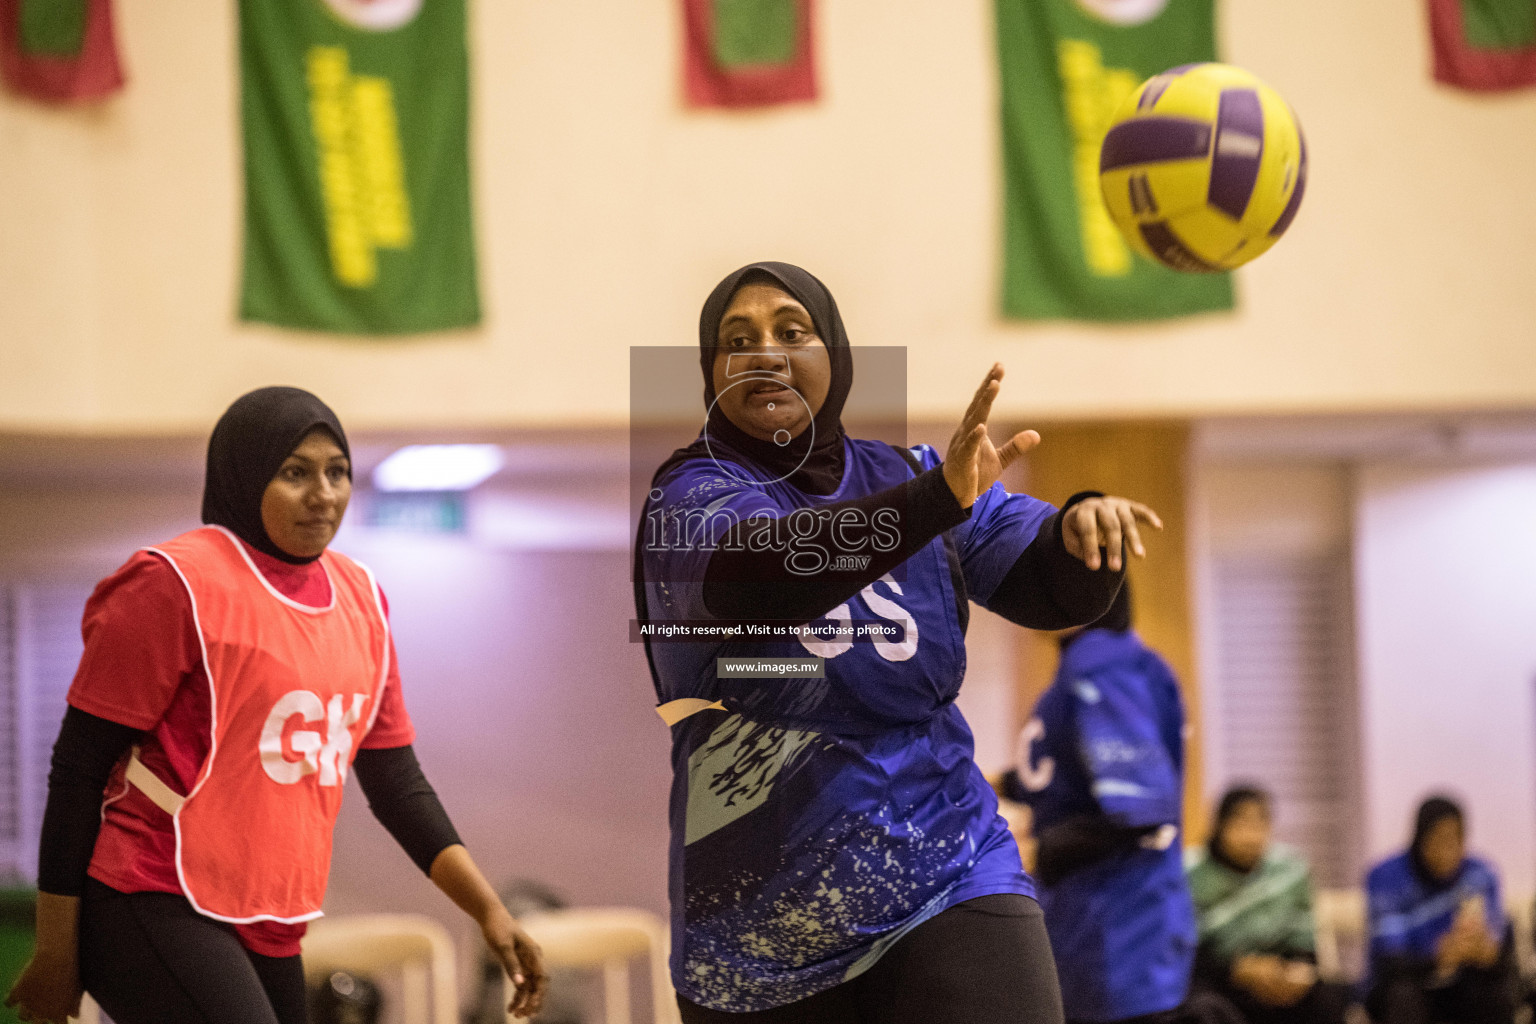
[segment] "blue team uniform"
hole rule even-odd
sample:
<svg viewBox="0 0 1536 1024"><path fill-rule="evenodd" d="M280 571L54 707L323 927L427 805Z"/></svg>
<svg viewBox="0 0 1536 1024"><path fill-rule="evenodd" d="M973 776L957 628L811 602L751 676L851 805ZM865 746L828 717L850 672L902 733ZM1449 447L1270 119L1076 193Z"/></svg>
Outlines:
<svg viewBox="0 0 1536 1024"><path fill-rule="evenodd" d="M974 763L972 734L955 702L965 670L963 630L951 565L955 559L969 596L983 605L1055 509L1044 502L993 487L974 504L970 518L910 557L899 570L871 584L820 621L910 621L905 638L656 643L650 647L660 702L692 697L723 702L725 710L705 710L673 726L670 875L673 934L672 973L677 991L696 1004L728 1012L756 1011L804 999L860 974L909 929L959 902L988 894L1035 894L989 786ZM649 517L728 509L742 520L866 496L910 479L915 471L897 450L879 442L848 440L843 484L829 496L810 496L741 460L687 459L662 473L643 512ZM647 544L642 556L648 618L653 622L710 619L700 586L711 551L690 545L659 551ZM717 657L806 657L825 657L825 679L719 679ZM939 465L937 454L925 447L913 450L925 469Z"/></svg>
<svg viewBox="0 0 1536 1024"><path fill-rule="evenodd" d="M1450 930L1464 902L1480 898L1490 934L1502 938L1507 927L1496 874L1489 864L1475 857L1466 857L1454 878L1441 885L1431 886L1413 866L1410 854L1405 852L1376 865L1368 874L1366 882L1369 913L1370 941L1369 951L1372 968L1384 957L1404 957L1424 961L1434 960L1438 941Z"/></svg>
<svg viewBox="0 0 1536 1024"><path fill-rule="evenodd" d="M1028 761L1018 767L1038 833L1077 815L1102 813L1124 828L1181 827L1184 714L1176 682L1168 666L1133 633L1090 628L1065 646L1056 679L1040 700L1026 731ZM1187 996L1196 940L1196 922L1183 871L1179 841L1162 850L1142 848L1115 854L1071 872L1039 894L1058 969L1068 1020L1113 1021L1166 1011L1180 1005Z"/></svg>

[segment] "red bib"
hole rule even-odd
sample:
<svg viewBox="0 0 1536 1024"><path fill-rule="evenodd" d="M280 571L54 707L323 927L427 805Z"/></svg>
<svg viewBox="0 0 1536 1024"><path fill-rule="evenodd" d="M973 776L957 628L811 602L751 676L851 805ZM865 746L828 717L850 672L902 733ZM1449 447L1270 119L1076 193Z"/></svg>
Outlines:
<svg viewBox="0 0 1536 1024"><path fill-rule="evenodd" d="M164 557L181 577L191 599L210 689L212 734L209 754L190 793L182 799L134 757L127 778L175 818L177 872L183 892L200 914L236 923L272 920L292 923L319 917L328 877L333 830L348 770L377 713L389 666L389 633L376 582L367 568L329 549L320 557L333 593L329 608L308 608L281 595L261 575L235 537L219 527L203 527L150 550Z"/></svg>

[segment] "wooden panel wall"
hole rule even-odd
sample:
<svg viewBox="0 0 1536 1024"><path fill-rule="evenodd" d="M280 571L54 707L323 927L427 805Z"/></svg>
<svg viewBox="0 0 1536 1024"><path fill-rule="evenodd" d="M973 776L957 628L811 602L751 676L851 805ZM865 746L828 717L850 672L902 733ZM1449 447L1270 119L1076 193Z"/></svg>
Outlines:
<svg viewBox="0 0 1536 1024"><path fill-rule="evenodd" d="M1195 662L1195 641L1189 560L1187 473L1190 427L1184 420L1116 423L1030 424L1041 432L1043 443L1028 455L1021 480L1010 475L1007 484L1059 505L1078 490L1092 489L1136 499L1154 508L1164 521L1165 530L1144 535L1148 558L1132 561L1135 626L1144 639L1168 661L1181 682L1190 726L1185 791L1186 843L1204 837L1207 810L1203 805L1200 691ZM1054 674L1058 658L1055 638L1023 630L1021 640L1018 707L1024 719Z"/></svg>

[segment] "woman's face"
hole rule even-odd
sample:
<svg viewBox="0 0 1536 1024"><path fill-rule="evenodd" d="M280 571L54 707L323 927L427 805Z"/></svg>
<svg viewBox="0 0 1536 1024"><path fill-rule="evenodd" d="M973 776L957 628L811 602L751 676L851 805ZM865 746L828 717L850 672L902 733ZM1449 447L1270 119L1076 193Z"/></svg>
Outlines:
<svg viewBox="0 0 1536 1024"><path fill-rule="evenodd" d="M788 293L772 284L752 282L737 289L724 313L718 332L713 382L719 408L737 427L754 438L785 444L805 431L825 401L830 387L831 368L829 355L808 311Z"/></svg>
<svg viewBox="0 0 1536 1024"><path fill-rule="evenodd" d="M1271 833L1271 823L1268 809L1262 801L1249 799L1239 803L1224 825L1220 841L1221 852L1240 869L1250 870L1259 863L1270 843Z"/></svg>
<svg viewBox="0 0 1536 1024"><path fill-rule="evenodd" d="M1441 819L1429 828L1421 840L1419 852L1424 865L1437 880L1450 879L1460 866L1465 856L1465 839L1462 823L1453 816Z"/></svg>
<svg viewBox="0 0 1536 1024"><path fill-rule="evenodd" d="M347 457L328 430L318 429L308 434L283 464L265 490L261 504L262 521L269 538L278 548L293 556L308 558L320 555L335 536L350 499L352 488Z"/></svg>

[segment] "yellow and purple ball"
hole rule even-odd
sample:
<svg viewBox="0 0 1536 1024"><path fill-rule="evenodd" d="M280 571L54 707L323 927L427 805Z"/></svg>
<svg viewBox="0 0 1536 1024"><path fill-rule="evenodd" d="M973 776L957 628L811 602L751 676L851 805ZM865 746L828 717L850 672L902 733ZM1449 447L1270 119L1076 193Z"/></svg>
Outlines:
<svg viewBox="0 0 1536 1024"><path fill-rule="evenodd" d="M1277 93L1246 70L1217 62L1176 67L1144 82L1116 111L1101 149L1100 182L1109 214L1134 249L1147 257L1181 272L1212 272L1233 269L1266 252L1291 225L1303 197L1307 171L1306 144L1293 111Z"/></svg>

